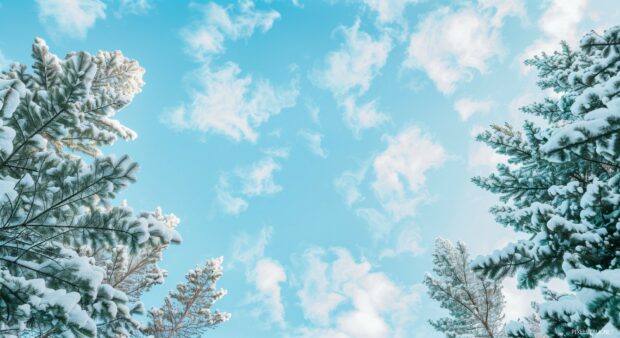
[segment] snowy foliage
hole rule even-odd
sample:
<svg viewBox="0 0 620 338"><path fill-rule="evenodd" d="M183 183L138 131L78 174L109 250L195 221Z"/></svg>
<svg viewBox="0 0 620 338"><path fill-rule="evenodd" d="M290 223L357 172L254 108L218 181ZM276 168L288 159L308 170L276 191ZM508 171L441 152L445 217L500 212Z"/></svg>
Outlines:
<svg viewBox="0 0 620 338"><path fill-rule="evenodd" d="M129 103L141 89L143 70L136 61L124 57L120 52L69 53L63 60L50 53L43 40L36 38L33 48L32 74L25 65L15 65L0 74L0 313L0 333L4 336L122 337L139 335L143 325L133 317L141 311L140 295L154 285L162 282L166 275L157 265L163 250L171 243L179 243L181 239L175 228L178 222L174 215L163 216L159 209L152 213L136 214L124 204L116 207L110 204L119 191L135 180L137 165L125 156L118 158L102 155L99 147L113 144L118 138L133 139L137 135L114 118L115 114Z"/></svg>
<svg viewBox="0 0 620 338"><path fill-rule="evenodd" d="M491 208L498 222L529 235L527 239L515 242L489 256L477 259L473 265L476 270L489 277L496 278L516 274L521 288L534 288L553 277L565 278L575 294L556 296L547 291L546 301L538 306L542 329L551 337L587 337L606 326L620 327L620 58L620 26L616 26L599 35L595 32L588 33L581 41L579 49L573 51L564 43L560 51L528 60L527 64L535 67L539 73L539 87L557 92L557 98L549 98L522 108L524 112L544 118L547 123L541 126L526 121L521 132L511 126L495 126L478 137L499 153L509 156L508 165L497 165L497 172L485 178L474 178L474 182L483 188L501 196L502 204ZM527 337L527 329L513 326L512 331L522 331L521 337Z"/></svg>
<svg viewBox="0 0 620 338"><path fill-rule="evenodd" d="M176 290L170 292L161 308L154 308L150 310L148 315L151 320L145 332L156 338L171 337L196 337L209 328L213 328L221 323L230 319L230 314L217 311L211 312L211 306L226 294L225 290L216 288L215 284L222 275L222 257L208 260L205 265L190 271L186 276L186 282L177 285Z"/></svg>
<svg viewBox="0 0 620 338"><path fill-rule="evenodd" d="M476 275L470 267L469 255L465 246L462 242L458 242L455 247L449 240L438 238L435 244L435 251L433 255L434 271L437 277L427 274L424 281L432 298L440 302L441 306L449 311L449 317L430 322L435 329L444 333L449 337L483 337L494 338L503 337L503 317L504 300L501 283Z"/></svg>

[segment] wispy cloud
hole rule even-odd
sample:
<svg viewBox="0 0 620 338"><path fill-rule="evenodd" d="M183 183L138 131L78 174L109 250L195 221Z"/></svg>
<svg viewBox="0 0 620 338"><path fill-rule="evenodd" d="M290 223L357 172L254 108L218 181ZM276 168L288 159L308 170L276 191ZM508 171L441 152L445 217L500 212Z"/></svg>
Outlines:
<svg viewBox="0 0 620 338"><path fill-rule="evenodd" d="M222 53L225 49L224 43L226 39L233 40L251 37L256 30L263 32L268 31L280 16L279 12L272 10L257 10L252 1L242 1L236 6L233 5L225 7L213 2L203 5L195 4L191 7L201 12L202 16L200 20L194 22L188 27L182 30L182 35L187 43L188 52L194 57L199 59L203 59L211 55Z"/></svg>
<svg viewBox="0 0 620 338"><path fill-rule="evenodd" d="M257 29L265 33L281 15L273 10L257 10L252 1L243 1L235 5L223 7L215 3L200 5L194 4L190 7L202 13L202 19L192 23L181 32L185 41L187 52L201 64L200 68L192 74L192 85L197 86L192 91L189 103L175 107L162 115L161 121L178 130L192 130L207 134L212 133L224 135L237 142L244 140L255 143L259 136L258 128L272 117L287 108L295 106L299 91L295 73L291 75L293 79L288 86L273 86L269 80L261 78L256 79L250 74L243 75L240 66L233 62L227 62L219 66L213 56L224 53L226 40L236 40L242 38L249 38Z"/></svg>
<svg viewBox="0 0 620 338"><path fill-rule="evenodd" d="M265 256L265 249L271 238L273 230L270 226L261 229L257 235L250 235L246 233L240 234L233 243L233 262L238 262L244 265L246 274L246 280L254 285L255 292L248 296L249 302L258 305L258 314L266 314L269 322L284 326L284 318L285 312L281 294L281 284L287 281L287 276L283 266L277 261L271 258Z"/></svg>
<svg viewBox="0 0 620 338"><path fill-rule="evenodd" d="M245 167L238 168L231 173L226 173L221 175L215 188L218 203L222 208L225 213L236 215L246 210L249 205L248 199L255 197L270 195L278 193L282 190L282 186L276 183L274 177L275 173L281 169L278 159L288 157L288 151L283 149L268 149L265 157Z"/></svg>
<svg viewBox="0 0 620 338"><path fill-rule="evenodd" d="M365 208L364 207L356 209L356 215L361 218L365 220L365 221L369 227L370 232L375 240L379 240L384 239L389 235L392 229L395 224L392 220L379 210L372 208Z"/></svg>
<svg viewBox="0 0 620 338"><path fill-rule="evenodd" d="M493 105L493 102L489 100L475 100L468 98L463 98L456 101L454 105L454 109L456 110L460 117L462 121L465 121L475 114L480 113L486 113L490 111Z"/></svg>
<svg viewBox="0 0 620 338"><path fill-rule="evenodd" d="M552 0L545 2L546 7L545 10L539 18L537 25L540 32L540 37L530 44L517 58L521 66L521 73L526 73L531 69L523 64L524 60L530 58L543 52L549 53L557 50L561 41L565 41L571 45L576 45L584 32L592 29L597 30L605 29L616 24L620 18L620 13L617 11L610 11L608 10L618 4L612 0L579 0L571 1L570 5L561 0Z"/></svg>
<svg viewBox="0 0 620 338"><path fill-rule="evenodd" d="M361 0L367 7L377 13L377 19L380 23L384 23L401 22L403 19L403 15L405 10L408 5L414 4L418 2L418 0Z"/></svg>
<svg viewBox="0 0 620 338"><path fill-rule="evenodd" d="M64 34L73 38L84 39L89 29L94 26L97 19L105 19L106 4L102 1L98 0L37 0L39 15L39 19L52 33L59 34Z"/></svg>
<svg viewBox="0 0 620 338"><path fill-rule="evenodd" d="M372 187L384 209L397 221L414 215L418 203L425 200L427 196L421 190L425 183L427 171L442 165L446 159L446 154L444 148L429 136L416 127L409 127L393 137L386 137L387 147L384 151L375 157L373 162L374 176Z"/></svg>
<svg viewBox="0 0 620 338"><path fill-rule="evenodd" d="M412 320L411 309L420 297L414 288L400 286L383 273L374 271L372 265L364 259L356 260L347 249L335 248L328 251L320 248L315 248L307 251L304 256L306 270L302 280L303 286L297 293L304 316L308 321L307 325L297 329L296 336L302 337L361 337L372 338L403 337L407 336L407 326ZM330 260L330 253L334 258Z"/></svg>
<svg viewBox="0 0 620 338"><path fill-rule="evenodd" d="M312 101L308 100L305 105L307 110L310 115L312 122L318 125L320 124L320 110L318 106Z"/></svg>
<svg viewBox="0 0 620 338"><path fill-rule="evenodd" d="M256 262L254 269L251 275L251 279L254 283L258 292L256 300L264 304L268 309L270 320L284 326L284 306L282 302L281 289L280 284L287 281L286 273L283 267L278 261L268 258L262 258Z"/></svg>
<svg viewBox="0 0 620 338"><path fill-rule="evenodd" d="M408 21L405 17L406 8L421 1L417 0L340 0L340 2L359 5L361 11L357 14L362 17L369 13L371 18L374 19L374 24L375 28L384 34L388 35L395 40L402 42L406 37L408 29ZM336 0L331 1L336 3Z"/></svg>
<svg viewBox="0 0 620 338"><path fill-rule="evenodd" d="M395 241L394 245L382 251L379 258L392 257L405 253L408 253L414 256L418 256L422 254L426 251L422 244L422 239L417 229L409 225L401 228L400 232L395 236Z"/></svg>
<svg viewBox="0 0 620 338"><path fill-rule="evenodd" d="M274 194L282 190L281 186L275 183L274 178L274 173L282 168L280 166L272 157L268 157L253 164L248 168L239 170L238 175L242 181L242 187L241 192L246 196L257 196Z"/></svg>
<svg viewBox="0 0 620 338"><path fill-rule="evenodd" d="M504 2L488 0L479 2L477 7L469 6L456 10L446 7L440 9L430 14L423 20L410 38L407 58L404 63L405 67L420 69L424 71L442 93L449 94L453 92L457 84L472 79L474 70L483 74L488 71L488 64L490 60L501 55L503 50L500 35L500 30L505 16L513 15L520 16L524 14L520 1L509 1L513 6L504 6Z"/></svg>
<svg viewBox="0 0 620 338"><path fill-rule="evenodd" d="M327 158L327 151L323 148L322 143L323 136L321 133L308 131L309 130L303 130L299 132L298 131L298 135L304 139L309 150L316 155L322 158Z"/></svg>
<svg viewBox="0 0 620 338"><path fill-rule="evenodd" d="M378 258L391 257L406 253L419 256L423 251L420 238L416 229L412 224L418 204L429 200L430 196L426 190L426 179L428 171L441 166L448 158L445 149L429 135L424 133L418 127L408 127L393 136L383 136L387 146L383 151L371 157L370 161L355 170L349 170L342 173L334 182L335 189L344 197L348 206L353 209L356 215L365 221L376 245L384 246ZM368 191L372 191L371 198L366 197Z"/></svg>
<svg viewBox="0 0 620 338"><path fill-rule="evenodd" d="M350 93L362 94L367 91L373 78L378 74L380 69L385 65L391 46L390 38L384 37L379 39L375 39L367 33L360 30L360 22L358 19L352 27L340 27L339 30L344 37L344 41L339 50L330 52L325 59L325 68L318 71L315 75L315 79L317 84L322 87L330 90L335 96L340 97L345 96Z"/></svg>
<svg viewBox="0 0 620 338"><path fill-rule="evenodd" d="M228 176L222 175L219 179L217 184L215 188L217 199L219 204L223 209L224 213L236 215L244 211L248 208L248 203L243 197L233 196L230 185Z"/></svg>
<svg viewBox="0 0 620 338"><path fill-rule="evenodd" d="M298 95L298 90L294 83L288 88L276 88L267 80L254 80L251 75L241 75L241 70L237 64L230 62L214 70L208 62L198 72L197 76L200 88L192 93L191 102L187 105L177 107L161 118L173 127L180 130L188 129L206 133L215 133L225 135L235 141L246 140L255 143L258 137L257 128L284 109L294 106Z"/></svg>
<svg viewBox="0 0 620 338"><path fill-rule="evenodd" d="M366 129L376 127L389 120L388 116L382 112L379 111L377 107L377 100L374 100L363 103L359 103L355 96L349 96L340 101L340 105L344 110L344 119L346 123L356 136L358 136Z"/></svg>
<svg viewBox="0 0 620 338"><path fill-rule="evenodd" d="M360 186L366 175L367 166L362 166L361 168L355 171L345 171L338 177L334 181L334 185L337 191L343 195L348 206L350 207L364 199L363 195L360 191Z"/></svg>
<svg viewBox="0 0 620 338"><path fill-rule="evenodd" d="M119 8L117 13L121 16L127 14L145 14L153 8L152 0L120 0Z"/></svg>
<svg viewBox="0 0 620 338"><path fill-rule="evenodd" d="M325 59L325 67L314 71L312 77L315 83L320 87L330 90L337 102L345 111L345 121L350 128L357 132L377 126L387 120L386 116L377 110L375 100L361 105L356 102L369 89L371 82L379 73L381 69L385 64L392 45L390 38L386 35L379 38L374 38L369 34L360 30L360 23L359 19L352 27L340 27L338 31L342 33L344 41L338 50L328 53Z"/></svg>

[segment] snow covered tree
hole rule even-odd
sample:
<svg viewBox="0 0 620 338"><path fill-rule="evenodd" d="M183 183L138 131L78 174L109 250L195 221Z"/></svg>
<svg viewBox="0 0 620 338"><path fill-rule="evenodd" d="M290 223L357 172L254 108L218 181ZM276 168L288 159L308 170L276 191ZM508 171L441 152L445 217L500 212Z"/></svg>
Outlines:
<svg viewBox="0 0 620 338"><path fill-rule="evenodd" d="M449 311L450 317L440 319L436 321L430 321L431 325L437 330L452 338L459 337L483 337L494 338L503 337L503 317L504 299L502 293L502 287L500 283L480 276L474 273L470 266L469 256L464 243L458 242L455 246L447 239L437 238L435 244L435 250L433 254L433 270L437 277L427 274L423 280L431 297L441 303L441 307Z"/></svg>
<svg viewBox="0 0 620 338"><path fill-rule="evenodd" d="M511 338L546 338L541 329L540 317L538 315L538 303L532 301L531 305L534 310L534 312L523 318L521 318L515 321L511 321L506 325L505 330L507 336Z"/></svg>
<svg viewBox="0 0 620 338"><path fill-rule="evenodd" d="M129 103L141 89L143 70L136 61L124 57L120 52L69 53L63 60L52 54L43 40L36 38L33 48L34 63L30 74L26 65L15 65L0 74L0 319L0 336L126 337L140 335L143 325L133 316L142 311L140 295L154 284L162 282L166 274L157 265L163 251L170 243L179 243L181 239L175 228L178 222L174 215L163 216L159 209L154 212L137 214L125 205L112 206L112 201L122 189L135 180L137 165L125 156L118 158L102 155L100 147L113 144L118 138L133 139L137 135L114 118L115 114Z"/></svg>
<svg viewBox="0 0 620 338"><path fill-rule="evenodd" d="M517 274L519 288L534 288L553 277L565 279L575 294L550 297L537 308L543 330L551 337L587 337L604 328L616 333L620 327L620 26L605 31L602 35L592 32L584 36L576 51L563 42L561 50L552 54L543 54L525 62L538 70L540 88L553 91L557 94L521 109L525 112L544 118L544 123L525 122L521 131L509 125L495 126L477 137L500 153L509 156L508 163L498 165L497 172L485 178L477 177L472 180L480 187L500 195L501 204L490 209L498 223L529 235L528 239L520 240L486 257L481 257L474 262L474 268L488 277L497 278Z"/></svg>
<svg viewBox="0 0 620 338"><path fill-rule="evenodd" d="M215 288L215 283L222 275L222 258L210 260L203 266L190 271L186 276L186 282L181 284L165 298L164 305L160 308L154 308L149 311L150 324L144 331L156 338L185 337L195 337L201 335L206 329L213 328L230 318L230 314L217 311L211 312L211 306L226 294L225 290Z"/></svg>
<svg viewBox="0 0 620 338"><path fill-rule="evenodd" d="M114 287L123 291L131 301L139 301L141 295L155 285L162 284L167 276L167 271L161 269L158 264L161 260L163 252L166 250L171 242L178 242L178 240L173 238L168 239L160 236L151 235L148 241L145 241L138 251L132 255L130 248L125 245L119 245L110 250L101 250L89 254L94 257L97 263L106 270L104 282ZM163 215L161 209L157 208L154 213L143 213L141 216L154 222L162 222L165 226L166 231L174 231L179 223L179 219L173 214Z"/></svg>

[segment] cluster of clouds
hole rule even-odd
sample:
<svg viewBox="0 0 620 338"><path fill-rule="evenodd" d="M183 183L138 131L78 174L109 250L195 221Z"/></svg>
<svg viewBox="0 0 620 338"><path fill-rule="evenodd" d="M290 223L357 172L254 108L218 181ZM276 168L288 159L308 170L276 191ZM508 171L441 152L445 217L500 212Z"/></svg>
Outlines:
<svg viewBox="0 0 620 338"><path fill-rule="evenodd" d="M194 130L204 133L215 133L224 135L235 141L245 140L256 143L258 136L257 128L284 109L295 105L298 92L296 88L276 88L267 80L262 79L256 80L250 75L241 75L241 71L238 65L232 62L228 62L219 68L212 67L211 62L207 62L195 73L198 83L198 88L192 92L190 102L173 109L162 117L163 121L167 122L174 128L180 130Z"/></svg>
<svg viewBox="0 0 620 338"><path fill-rule="evenodd" d="M238 11L233 14L231 7L225 7L213 2L203 5L193 4L192 6L203 15L200 20L192 23L190 26L183 29L182 35L187 45L189 54L199 59L204 59L215 54L222 54L225 50L225 41L228 40L234 41L243 38L250 38L257 29L263 33L270 30L276 20L280 18L280 14L276 11L272 10L256 10L252 2L246 1L238 4Z"/></svg>
<svg viewBox="0 0 620 338"><path fill-rule="evenodd" d="M191 5L201 14L201 18L182 30L181 34L185 42L187 52L201 64L194 77L197 85L192 92L190 101L171 110L161 118L173 127L180 130L193 130L202 133L214 133L224 135L237 142L244 140L255 143L259 136L257 128L284 109L295 106L299 92L295 80L283 87L275 86L268 80L263 78L255 79L251 74L243 75L239 65L231 61L218 65L218 59L225 51L225 42L251 37L257 30L264 33L271 29L275 21L280 18L280 14L273 10L258 10L252 1L243 1L233 6L222 6L212 2L205 5Z"/></svg>
<svg viewBox="0 0 620 338"><path fill-rule="evenodd" d="M393 136L384 135L385 149L372 157L359 168L343 172L334 182L335 187L343 196L348 206L355 210L356 215L363 219L368 225L369 229L375 240L389 242L389 247L382 252L381 257L390 256L407 252L418 256L424 251L420 244L420 239L413 224L418 204L431 201L432 196L426 189L427 175L434 169L441 167L449 158L444 147L419 128L412 125ZM380 209L372 207L375 201L380 205Z"/></svg>
<svg viewBox="0 0 620 338"><path fill-rule="evenodd" d="M412 311L419 299L420 285L404 286L392 280L384 273L376 271L365 258L357 259L345 248L337 247L330 248L314 247L308 248L298 259L300 268L295 270L287 270L282 263L266 255L266 249L273 232L273 227L264 227L256 234L241 233L233 244L233 268L240 264L244 269L246 278L254 289L246 295L246 301L254 307L253 314L265 322L280 326L285 331L297 337L363 337L374 338L403 337L407 336L407 330L415 319ZM282 294L285 288L293 289L297 297L297 303L306 321L303 325L289 325L286 320L286 307Z"/></svg>
<svg viewBox="0 0 620 338"><path fill-rule="evenodd" d="M309 325L295 329L298 337L358 337L362 338L397 337L407 337L409 325L413 322L412 311L419 299L418 286L407 287L399 285L388 277L385 273L375 271L370 263L363 259L357 260L345 248L310 248L303 255L305 270L302 277L303 285L297 293L303 314Z"/></svg>

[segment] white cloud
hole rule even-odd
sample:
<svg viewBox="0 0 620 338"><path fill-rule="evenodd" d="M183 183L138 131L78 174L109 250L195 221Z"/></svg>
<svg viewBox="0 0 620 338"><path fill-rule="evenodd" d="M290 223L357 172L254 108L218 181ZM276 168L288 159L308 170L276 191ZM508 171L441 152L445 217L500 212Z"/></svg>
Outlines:
<svg viewBox="0 0 620 338"><path fill-rule="evenodd" d="M253 1L241 1L238 6L238 11L234 12L234 6L223 7L215 3L211 2L205 5L193 5L193 7L199 9L202 13L202 19L181 32L188 45L189 51L193 56L199 59L203 59L209 55L220 53L224 51L224 43L226 39L236 40L242 38L248 38L258 29L263 32L268 31L272 26L275 20L279 18L280 14L274 10L264 11L255 9Z"/></svg>
<svg viewBox="0 0 620 338"><path fill-rule="evenodd" d="M358 19L352 27L339 27L345 39L339 50L328 53L326 60L326 69L319 71L315 75L315 80L320 87L328 89L338 97L344 96L352 92L356 92L362 94L367 91L373 78L377 76L380 70L385 64L392 44L387 36L380 39L375 39L367 33L360 31L360 22Z"/></svg>
<svg viewBox="0 0 620 338"><path fill-rule="evenodd" d="M418 204L429 200L431 196L425 189L427 171L441 166L447 157L445 150L428 135L423 133L417 127L408 127L393 137L384 136L387 146L384 151L371 158L370 164L362 165L357 171L344 171L334 182L335 189L344 197L348 206L354 209L356 216L364 220L374 241L375 246L381 247L377 258L392 257L404 254L419 255L424 252L418 230L411 223ZM366 203L360 203L366 199L361 189L373 190L375 199ZM372 168L372 175L366 175L368 168ZM378 203L380 207L373 206L373 202Z"/></svg>
<svg viewBox="0 0 620 338"><path fill-rule="evenodd" d="M312 122L318 125L320 125L320 116L319 118L320 111L319 107L313 102L309 100L306 104L306 107L310 115Z"/></svg>
<svg viewBox="0 0 620 338"><path fill-rule="evenodd" d="M275 159L276 158L284 159L288 158L290 152L290 148L286 147L277 147L273 148L268 148L261 151L267 156Z"/></svg>
<svg viewBox="0 0 620 338"><path fill-rule="evenodd" d="M288 156L288 150L284 149L269 149L265 151L267 156L260 160L246 167L236 169L233 174L223 174L221 175L215 188L217 196L217 200L224 213L233 214L238 214L246 210L249 207L248 198L275 194L281 191L283 187L275 182L274 174L281 169L280 164L276 160L277 157L284 158ZM237 196L232 192L235 191Z"/></svg>
<svg viewBox="0 0 620 338"><path fill-rule="evenodd" d="M543 52L549 53L559 49L559 43L563 40L569 43L570 45L575 46L583 35L592 29L600 31L617 24L620 19L620 12L608 10L617 6L616 0L577 0L571 1L569 6L564 0L552 0L546 2L547 6L545 10L538 21L538 27L542 36L532 42L518 58L521 65L521 69L522 73L527 73L530 68L522 64L524 60L530 58Z"/></svg>
<svg viewBox="0 0 620 338"><path fill-rule="evenodd" d="M408 5L417 3L419 0L361 0L366 6L377 13L377 19L380 23L384 23L399 22L403 19L403 15L405 10Z"/></svg>
<svg viewBox="0 0 620 338"><path fill-rule="evenodd" d="M281 186L275 183L273 175L282 168L275 162L273 158L268 157L256 163L255 163L249 168L240 171L238 175L242 180L242 193L247 196L257 196L273 194L282 190Z"/></svg>
<svg viewBox="0 0 620 338"><path fill-rule="evenodd" d="M504 18L508 16L517 16L522 20L526 20L527 12L523 0L478 0L479 5L483 9L490 9L495 11L491 19L492 25L497 27L501 26Z"/></svg>
<svg viewBox="0 0 620 338"><path fill-rule="evenodd" d="M309 130L302 130L297 134L307 141L307 146L311 152L320 157L325 158L327 157L327 152L322 146L322 140L323 136L321 133L308 131Z"/></svg>
<svg viewBox="0 0 620 338"><path fill-rule="evenodd" d="M359 105L358 104L353 96L350 96L340 101L341 108L344 108L344 119L346 124L354 133L358 137L363 130L375 127L383 123L389 119L387 115L377 110L376 99Z"/></svg>
<svg viewBox="0 0 620 338"><path fill-rule="evenodd" d="M54 32L65 34L73 38L77 38L81 39L85 38L89 29L94 26L95 22L99 19L104 19L106 16L105 12L106 6L103 1L97 0L37 0L39 12L39 20Z"/></svg>
<svg viewBox="0 0 620 338"><path fill-rule="evenodd" d="M397 221L414 215L417 204L427 198L421 191L426 179L426 172L430 169L441 166L446 159L446 155L442 146L436 143L427 135L422 133L419 128L409 127L394 137L387 137L388 146L384 152L375 157L373 164L375 176L372 187L385 210Z"/></svg>
<svg viewBox="0 0 620 338"><path fill-rule="evenodd" d="M583 32L579 29L578 23L584 18L588 0L576 0L567 5L565 1L559 0L549 1L549 5L538 21L538 25L541 32L542 36L529 45L524 52L519 58L520 61L530 58L542 52L550 53L558 49L560 41L564 40L572 44L576 43ZM529 68L523 65L521 69L523 73L527 72Z"/></svg>
<svg viewBox="0 0 620 338"><path fill-rule="evenodd" d="M485 73L487 69L486 61L499 53L500 49L500 42L497 32L493 30L488 21L478 13L471 9L454 12L447 8L443 8L439 11L431 14L421 23L419 30L412 35L408 49L408 57L405 66L423 69L441 92L445 94L452 93L457 82L471 79L473 69Z"/></svg>
<svg viewBox="0 0 620 338"><path fill-rule="evenodd" d="M328 325L330 321L330 314L341 302L345 301L346 297L338 293L330 292L331 282L328 278L327 274L330 267L328 263L323 262L321 258L325 252L320 249L312 249L305 252L304 259L306 260L307 268L303 282L303 287L297 294L300 300L300 304L306 319L321 325Z"/></svg>
<svg viewBox="0 0 620 338"><path fill-rule="evenodd" d="M409 225L402 228L396 237L395 244L393 247L383 250L380 255L380 258L389 257L393 257L401 254L408 253L414 256L418 256L424 253L425 250L421 243L422 239L420 235L416 229Z"/></svg>
<svg viewBox="0 0 620 338"><path fill-rule="evenodd" d="M369 231L375 241L382 241L384 246L379 255L379 259L387 257L393 257L407 253L417 257L425 251L421 244L422 240L417 228L407 222L395 222L388 217L385 213L373 208L367 208L363 207L356 209L356 215L364 220L369 227Z"/></svg>
<svg viewBox="0 0 620 338"><path fill-rule="evenodd" d="M356 171L345 171L334 181L334 185L337 191L341 193L345 198L347 205L350 207L364 199L363 195L359 192L359 187L365 177L367 168L363 167Z"/></svg>
<svg viewBox="0 0 620 338"><path fill-rule="evenodd" d="M462 121L466 121L473 115L477 113L485 113L489 112L493 105L493 101L483 100L474 100L467 98L463 98L455 102L454 108L458 113Z"/></svg>
<svg viewBox="0 0 620 338"><path fill-rule="evenodd" d="M386 35L380 38L375 39L367 33L360 30L360 22L358 19L352 27L339 27L345 39L339 50L330 52L326 57L324 69L315 71L312 78L319 87L330 90L338 103L345 111L345 122L356 134L365 129L375 127L387 120L384 114L378 112L375 101L368 102L359 106L356 101L369 89L371 82L379 73L381 69L385 64L392 45L390 38Z"/></svg>
<svg viewBox="0 0 620 338"><path fill-rule="evenodd" d="M162 121L177 129L195 130L204 133L215 133L225 135L235 141L247 140L255 143L259 135L256 129L269 120L271 116L278 114L283 110L295 106L298 94L297 75L293 74L293 81L286 87L275 87L267 79L255 79L250 75L241 75L241 69L236 63L228 62L220 66L215 66L211 56L224 52L226 40L234 40L250 37L257 30L264 32L269 30L281 14L272 10L257 10L253 1L245 0L237 4L224 7L212 2L205 5L193 4L189 7L199 10L203 19L193 23L181 32L186 44L187 51L201 63L200 69L192 74L199 87L191 92L191 103L173 109L162 117Z"/></svg>
<svg viewBox="0 0 620 338"><path fill-rule="evenodd" d="M211 69L209 63L204 64L197 75L201 88L192 94L192 100L189 105L178 107L168 114L163 116L162 120L177 129L189 129L207 133L211 132L225 135L236 141L245 140L256 142L258 135L256 128L284 109L294 106L298 95L298 90L294 84L287 89L273 87L267 80L254 80L250 75L240 76L241 71L235 63L229 62L219 69Z"/></svg>
<svg viewBox="0 0 620 338"><path fill-rule="evenodd" d="M258 295L257 299L259 300L267 306L269 310L270 319L274 322L283 325L284 323L284 308L281 297L281 289L280 284L286 282L287 279L285 270L279 262L269 258L264 258L257 261L253 272L250 278L254 281Z"/></svg>
<svg viewBox="0 0 620 338"><path fill-rule="evenodd" d="M124 14L143 14L149 11L152 7L151 0L120 0L119 14L123 15Z"/></svg>
<svg viewBox="0 0 620 338"><path fill-rule="evenodd" d="M517 277L510 277L504 279L502 282L502 292L505 298L505 313L506 321L516 320L532 314L534 310L530 307L533 301L540 303L544 301L540 289L519 289L517 286ZM543 284L556 292L565 293L570 293L570 290L565 280L554 278Z"/></svg>
<svg viewBox="0 0 620 338"><path fill-rule="evenodd" d="M248 202L244 199L240 197L233 196L230 190L230 185L226 176L220 176L217 184L215 188L218 202L223 209L224 213L236 215L244 211L248 208Z"/></svg>
<svg viewBox="0 0 620 338"><path fill-rule="evenodd" d="M506 2L492 1L482 1L477 8L471 6L456 10L448 8L442 8L429 15L422 21L417 30L411 35L407 58L404 63L405 67L423 69L443 94L449 94L453 92L457 83L471 80L474 70L484 74L488 69L488 62L502 53L502 47L500 37L500 31L504 16L512 15L522 15L523 11L518 5L508 6L502 6Z"/></svg>
<svg viewBox="0 0 620 338"><path fill-rule="evenodd" d="M265 249L271 239L273 231L273 227L263 227L257 235L251 235L244 233L238 236L233 243L232 254L233 262L238 262L244 264L250 264L257 261L264 256Z"/></svg>
<svg viewBox="0 0 620 338"><path fill-rule="evenodd" d="M273 230L271 227L264 227L255 237L245 233L238 236L233 243L233 262L239 262L245 266L246 277L247 281L253 284L256 292L248 296L250 303L259 305L257 314L267 314L269 322L284 325L284 317L285 313L281 293L281 284L287 281L287 277L284 267L277 261L265 256L265 249L271 238Z"/></svg>
<svg viewBox="0 0 620 338"><path fill-rule="evenodd" d="M394 224L388 217L381 212L375 209L371 208L358 208L356 211L356 215L361 218L365 220L369 227L372 235L375 240L385 239L390 233Z"/></svg>
<svg viewBox="0 0 620 338"><path fill-rule="evenodd" d="M303 281L303 287L298 293L302 310L310 325L299 329L297 336L306 337L346 337L367 338L400 337L406 336L406 328L411 320L411 308L419 298L418 293L412 289L399 286L382 272L374 272L370 263L364 260L356 261L346 249L337 248L330 251L336 256L332 261L327 260L327 251L320 249L308 250L305 255L305 261L307 268Z"/></svg>

